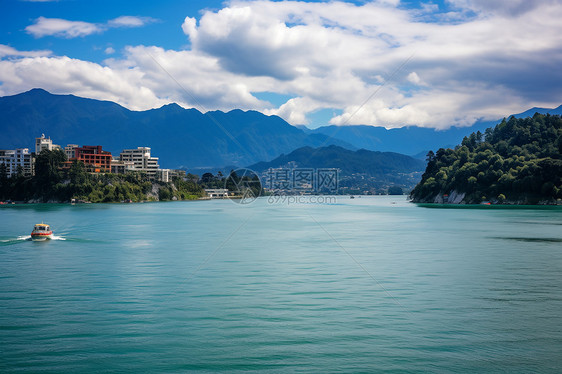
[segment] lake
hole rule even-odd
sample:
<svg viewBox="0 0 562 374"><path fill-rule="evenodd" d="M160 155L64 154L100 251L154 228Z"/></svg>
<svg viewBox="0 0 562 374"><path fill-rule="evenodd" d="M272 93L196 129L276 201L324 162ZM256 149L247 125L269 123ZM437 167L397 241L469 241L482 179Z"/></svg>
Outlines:
<svg viewBox="0 0 562 374"><path fill-rule="evenodd" d="M495 209L491 207L447 209L432 209L409 203L404 196L356 197L339 196L319 203L273 203L264 197L248 205L224 200L136 204L26 205L0 207L0 372L298 372L315 373L338 372L561 372L562 366L562 211L561 207ZM42 243L27 240L35 222L51 224L56 239Z"/></svg>

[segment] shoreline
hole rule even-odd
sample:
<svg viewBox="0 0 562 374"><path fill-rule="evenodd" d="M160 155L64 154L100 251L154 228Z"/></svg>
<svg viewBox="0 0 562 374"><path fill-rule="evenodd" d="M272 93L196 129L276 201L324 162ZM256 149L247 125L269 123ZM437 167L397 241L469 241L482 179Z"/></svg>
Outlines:
<svg viewBox="0 0 562 374"><path fill-rule="evenodd" d="M412 201L412 203L419 207L423 208L436 209L478 209L501 210L518 209L541 210L562 210L562 204L538 204L534 205L530 204L451 204L429 203L416 202Z"/></svg>

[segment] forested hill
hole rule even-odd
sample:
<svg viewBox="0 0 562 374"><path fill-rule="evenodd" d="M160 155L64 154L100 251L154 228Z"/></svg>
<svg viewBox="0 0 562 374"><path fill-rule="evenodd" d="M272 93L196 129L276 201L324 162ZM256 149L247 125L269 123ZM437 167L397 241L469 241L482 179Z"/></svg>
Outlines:
<svg viewBox="0 0 562 374"><path fill-rule="evenodd" d="M330 146L317 148L307 147L303 147L296 150L287 155L283 154L270 162L261 162L249 167L253 170L262 171L271 168L281 167L291 162L295 162L299 167L312 168L339 168L344 175L359 173L371 174L390 173L409 173L423 170L424 164L421 160L415 159L409 156L392 152L381 152L364 150L352 151L333 145Z"/></svg>
<svg viewBox="0 0 562 374"><path fill-rule="evenodd" d="M380 152L364 150L352 151L334 145L326 147L315 148L309 147L302 147L286 155L284 154L269 162L261 162L248 167L260 173L272 168L284 168L290 165L297 168L334 168L339 169L341 185L366 190L373 188L386 188L393 185L397 185L409 190L416 184L425 165L423 161L401 154L390 152Z"/></svg>
<svg viewBox="0 0 562 374"><path fill-rule="evenodd" d="M532 117L520 119L513 117L503 121L493 128L487 128L484 134L478 132L464 138L461 145L453 149L439 149L436 153L428 152L428 164L420 182L411 193L414 202L453 202L476 203L489 200L494 203L513 203L526 204L549 203L562 203L562 119L560 115L537 114Z"/></svg>

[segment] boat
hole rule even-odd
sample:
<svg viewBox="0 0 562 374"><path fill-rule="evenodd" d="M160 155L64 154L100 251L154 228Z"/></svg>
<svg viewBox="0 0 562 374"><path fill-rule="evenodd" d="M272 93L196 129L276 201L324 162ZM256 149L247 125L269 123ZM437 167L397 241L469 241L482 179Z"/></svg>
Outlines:
<svg viewBox="0 0 562 374"><path fill-rule="evenodd" d="M31 234L31 239L34 241L43 241L48 239L52 239L53 233L48 224L40 223L42 224L36 224Z"/></svg>

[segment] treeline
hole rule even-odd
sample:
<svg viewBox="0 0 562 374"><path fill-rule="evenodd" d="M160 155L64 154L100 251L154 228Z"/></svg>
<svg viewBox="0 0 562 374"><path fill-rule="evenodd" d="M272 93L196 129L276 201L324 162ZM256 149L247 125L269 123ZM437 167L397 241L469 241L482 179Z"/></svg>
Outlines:
<svg viewBox="0 0 562 374"><path fill-rule="evenodd" d="M427 156L427 166L421 181L412 191L411 196L415 202L434 202L444 195L450 195L454 192L465 194L464 203L479 203L483 201L519 203L526 204L534 204L544 201L552 203L562 198L562 117L556 116L537 114L532 117L517 119L513 117L503 121L493 128L486 129L485 133L476 132L464 138L461 144L454 149L440 149L435 153L430 151Z"/></svg>
<svg viewBox="0 0 562 374"><path fill-rule="evenodd" d="M66 160L66 155L60 150L44 150L37 156L35 164L35 177L23 176L23 169L11 178L7 176L5 165L0 164L0 200L47 202L51 201L66 202L72 199L81 200L95 203L100 202L114 202L131 201L135 202L151 200L182 200L195 199L204 195L204 191L196 182L177 178L170 183L154 182L150 180L146 173L138 172L130 172L126 174L94 174L88 173L83 162L79 161L74 161L69 168L63 169L63 165Z"/></svg>

